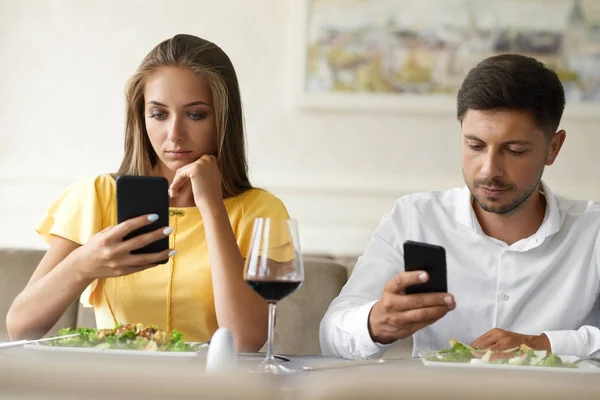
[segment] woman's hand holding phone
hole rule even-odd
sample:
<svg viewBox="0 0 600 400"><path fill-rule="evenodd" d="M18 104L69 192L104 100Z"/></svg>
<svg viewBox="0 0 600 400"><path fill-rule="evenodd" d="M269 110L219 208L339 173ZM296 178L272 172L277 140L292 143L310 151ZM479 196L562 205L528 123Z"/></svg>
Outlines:
<svg viewBox="0 0 600 400"><path fill-rule="evenodd" d="M130 254L132 252L169 235L174 230L169 227L163 227L131 238L127 240L122 240L125 236L138 229L153 223L159 218L156 214L151 214L129 219L117 225L107 228L91 237L89 241L74 251L73 256L80 258L81 262L75 263L81 268L80 272L83 279L90 280L127 275L158 265L158 263L175 255L175 250L167 249L161 252L140 254Z"/></svg>

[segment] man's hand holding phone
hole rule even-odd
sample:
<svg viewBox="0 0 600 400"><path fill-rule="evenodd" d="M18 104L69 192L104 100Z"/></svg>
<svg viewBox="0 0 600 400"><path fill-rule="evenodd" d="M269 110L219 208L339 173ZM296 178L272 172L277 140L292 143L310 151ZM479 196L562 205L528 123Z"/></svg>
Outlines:
<svg viewBox="0 0 600 400"><path fill-rule="evenodd" d="M400 339L407 338L419 330L435 322L444 316L456 306L453 296L447 293L432 293L406 294L406 288L411 286L426 283L429 279L429 275L423 271L411 271L400 273L386 283L381 299L372 307L368 320L368 326L371 337L376 343L388 344Z"/></svg>
<svg viewBox="0 0 600 400"><path fill-rule="evenodd" d="M403 244L404 254L404 272L400 273L386 283L381 299L373 307L369 316L368 323L369 332L373 340L378 343L387 344L410 336L419 330L435 322L444 316L455 307L454 297L448 293L446 258L446 253L443 247L427 243L412 241L407 241Z"/></svg>

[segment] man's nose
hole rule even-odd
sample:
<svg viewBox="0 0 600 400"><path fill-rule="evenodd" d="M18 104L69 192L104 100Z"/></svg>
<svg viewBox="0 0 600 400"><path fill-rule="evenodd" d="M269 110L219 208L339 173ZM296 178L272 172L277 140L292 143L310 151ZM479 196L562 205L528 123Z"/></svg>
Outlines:
<svg viewBox="0 0 600 400"><path fill-rule="evenodd" d="M490 151L485 157L481 170L481 174L489 178L497 177L501 177L503 174L503 164L502 157L493 152Z"/></svg>

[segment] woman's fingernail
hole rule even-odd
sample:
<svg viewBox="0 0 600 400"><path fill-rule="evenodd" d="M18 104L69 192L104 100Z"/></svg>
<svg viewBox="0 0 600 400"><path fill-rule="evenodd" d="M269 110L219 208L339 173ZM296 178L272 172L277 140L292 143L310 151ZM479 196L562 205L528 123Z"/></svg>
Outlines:
<svg viewBox="0 0 600 400"><path fill-rule="evenodd" d="M168 257L172 257L176 255L177 254L177 250L173 250L169 252Z"/></svg>
<svg viewBox="0 0 600 400"><path fill-rule="evenodd" d="M158 220L159 219L159 215L157 214L151 214L148 216L148 220L153 222Z"/></svg>
<svg viewBox="0 0 600 400"><path fill-rule="evenodd" d="M420 281L425 282L427 279L427 275L426 273L423 273L419 274L418 278Z"/></svg>
<svg viewBox="0 0 600 400"><path fill-rule="evenodd" d="M164 229L163 232L164 235L169 235L175 230L172 227L168 227Z"/></svg>
<svg viewBox="0 0 600 400"><path fill-rule="evenodd" d="M170 188L168 191L168 193L169 197L173 197L173 192Z"/></svg>
<svg viewBox="0 0 600 400"><path fill-rule="evenodd" d="M445 296L444 298L444 302L448 305L452 305L453 303L453 298L450 296Z"/></svg>

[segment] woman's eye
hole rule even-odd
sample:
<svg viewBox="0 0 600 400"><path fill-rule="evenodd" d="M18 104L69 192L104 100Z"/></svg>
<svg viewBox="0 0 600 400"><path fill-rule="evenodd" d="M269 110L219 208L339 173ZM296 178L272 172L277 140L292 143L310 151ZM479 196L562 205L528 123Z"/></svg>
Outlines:
<svg viewBox="0 0 600 400"><path fill-rule="evenodd" d="M207 117L205 113L188 113L189 117L193 120L201 120Z"/></svg>
<svg viewBox="0 0 600 400"><path fill-rule="evenodd" d="M164 120L166 118L166 114L164 113L154 112L149 115L149 118L153 118L159 120Z"/></svg>

